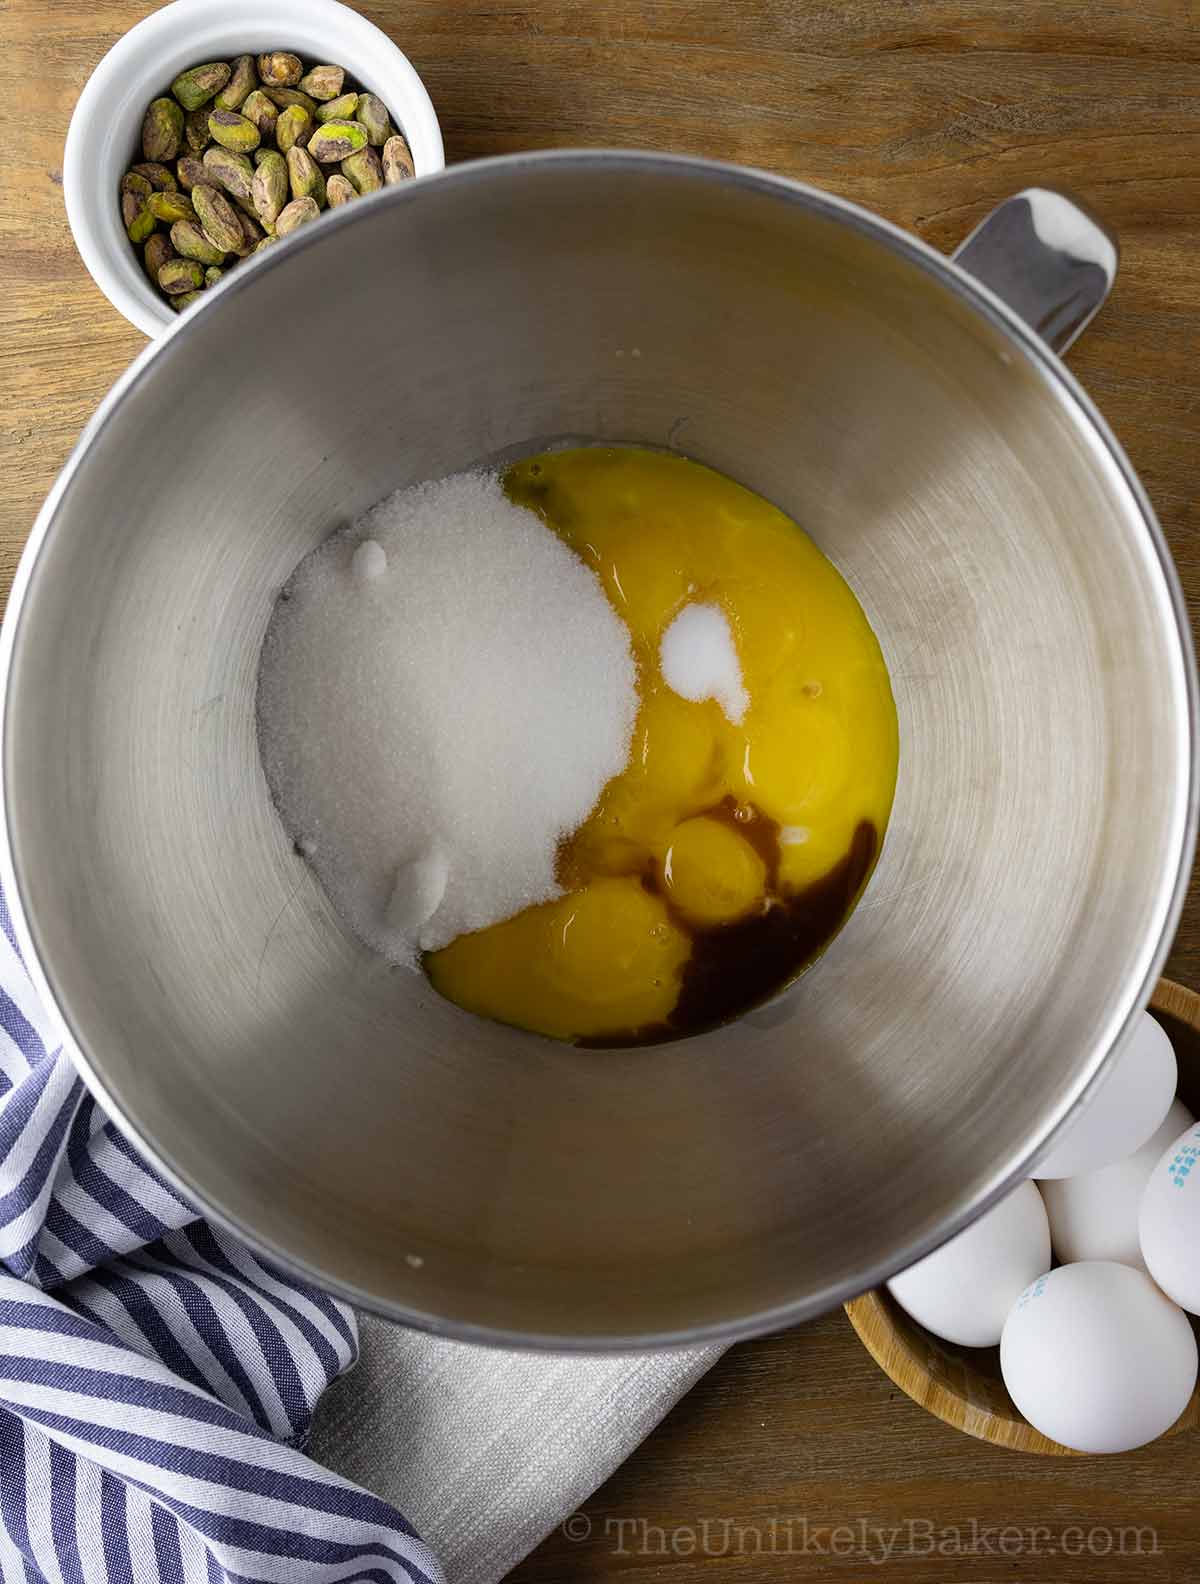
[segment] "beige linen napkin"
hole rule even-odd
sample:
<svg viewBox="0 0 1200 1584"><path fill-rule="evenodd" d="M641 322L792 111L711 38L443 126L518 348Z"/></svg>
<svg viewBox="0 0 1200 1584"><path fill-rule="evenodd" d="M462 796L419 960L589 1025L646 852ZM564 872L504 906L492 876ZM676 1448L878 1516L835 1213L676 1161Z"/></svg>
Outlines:
<svg viewBox="0 0 1200 1584"><path fill-rule="evenodd" d="M356 1369L326 1392L308 1451L318 1461L396 1505L443 1561L449 1584L495 1584L594 1491L723 1352L721 1345L669 1352L585 1356L504 1351L439 1339L360 1315L362 1357Z"/></svg>

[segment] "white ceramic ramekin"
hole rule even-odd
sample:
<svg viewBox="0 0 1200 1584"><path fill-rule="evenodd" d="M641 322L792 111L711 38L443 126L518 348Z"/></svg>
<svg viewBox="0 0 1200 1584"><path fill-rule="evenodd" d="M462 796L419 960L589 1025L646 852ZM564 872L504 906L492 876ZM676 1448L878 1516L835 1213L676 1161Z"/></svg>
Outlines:
<svg viewBox="0 0 1200 1584"><path fill-rule="evenodd" d="M132 27L106 54L86 84L73 113L65 147L63 188L68 217L77 247L94 281L118 310L149 336L157 336L178 317L151 285L120 221L119 182L131 163L140 159L140 127L148 103L165 92L180 70L211 60L229 60L240 54L287 48L311 63L335 63L384 102L409 142L418 178L445 167L440 127L427 90L407 58L380 29L337 0L176 0Z"/></svg>

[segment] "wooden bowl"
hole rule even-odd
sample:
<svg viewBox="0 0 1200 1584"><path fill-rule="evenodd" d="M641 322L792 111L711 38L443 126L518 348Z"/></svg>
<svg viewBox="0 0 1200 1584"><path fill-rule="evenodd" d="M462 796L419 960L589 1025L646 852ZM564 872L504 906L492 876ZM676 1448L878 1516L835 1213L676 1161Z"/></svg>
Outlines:
<svg viewBox="0 0 1200 1584"><path fill-rule="evenodd" d="M1002 1381L999 1348L966 1348L939 1339L916 1323L881 1286L844 1305L849 1319L864 1346L887 1376L914 1401L950 1426L991 1443L1027 1453L1068 1456L1085 1455L1054 1442L1037 1431L1017 1409ZM1160 980L1149 1006L1170 1037L1179 1062L1179 1096L1193 1112L1200 1114L1200 996L1170 980ZM1200 1424L1200 1386L1185 1410L1167 1437Z"/></svg>

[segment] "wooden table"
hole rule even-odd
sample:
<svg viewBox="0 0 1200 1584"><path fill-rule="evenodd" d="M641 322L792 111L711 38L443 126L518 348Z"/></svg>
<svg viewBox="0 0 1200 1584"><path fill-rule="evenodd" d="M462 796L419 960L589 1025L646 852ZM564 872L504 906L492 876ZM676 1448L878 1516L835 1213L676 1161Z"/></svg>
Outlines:
<svg viewBox="0 0 1200 1584"><path fill-rule="evenodd" d="M1070 359L1126 446L1159 511L1194 611L1200 592L1200 6L1195 0L696 0L371 0L361 8L400 41L427 82L443 122L449 160L535 147L621 144L692 152L762 165L844 193L947 250L1004 195L1031 183L1062 183L1079 191L1117 228L1124 251L1114 298ZM636 1575L643 1580L788 1579L1162 1581L1200 1578L1200 1436L1117 1459L1043 1461L995 1451L948 1430L896 1393L862 1351L839 1312L797 1331L735 1347L561 1535L553 1536L514 1576L525 1584ZM0 584L5 590L36 509L89 413L144 341L101 297L76 257L61 204L61 152L68 117L82 83L107 46L147 8L124 0L10 0L0 18ZM1200 988L1200 895L1193 890L1167 971Z"/></svg>

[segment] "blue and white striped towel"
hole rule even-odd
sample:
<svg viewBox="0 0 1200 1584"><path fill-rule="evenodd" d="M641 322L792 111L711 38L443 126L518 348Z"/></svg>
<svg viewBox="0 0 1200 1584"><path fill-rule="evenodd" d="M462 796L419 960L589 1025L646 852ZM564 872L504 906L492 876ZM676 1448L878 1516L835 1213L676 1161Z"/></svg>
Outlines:
<svg viewBox="0 0 1200 1584"><path fill-rule="evenodd" d="M262 1262L229 1236L212 1228L142 1160L87 1093L61 1049L20 958L7 909L0 896L0 1579L6 1584L385 1584L443 1584L440 1564L393 1507L312 1462L302 1452L321 1393L357 1358L356 1320L346 1307Z"/></svg>

